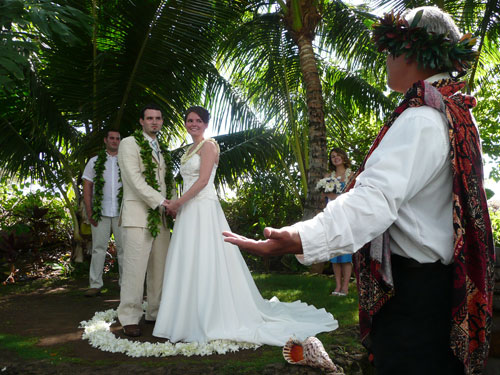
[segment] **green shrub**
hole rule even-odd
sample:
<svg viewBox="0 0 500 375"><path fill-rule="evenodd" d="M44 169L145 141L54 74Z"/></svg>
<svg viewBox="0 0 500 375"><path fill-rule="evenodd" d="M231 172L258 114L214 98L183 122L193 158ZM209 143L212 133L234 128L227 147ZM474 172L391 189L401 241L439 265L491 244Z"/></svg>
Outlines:
<svg viewBox="0 0 500 375"><path fill-rule="evenodd" d="M492 225L494 242L496 247L500 247L500 209L496 209L496 210L490 208L490 217Z"/></svg>
<svg viewBox="0 0 500 375"><path fill-rule="evenodd" d="M39 188L26 190L33 187L29 183L21 184L9 183L5 178L0 181L0 266L4 269L9 266L7 272L12 273L13 265L19 262L29 263L40 257L40 252L64 252L69 250L71 245L71 223L70 218L57 194L49 190Z"/></svg>
<svg viewBox="0 0 500 375"><path fill-rule="evenodd" d="M303 213L301 200L286 186L293 185L300 192L300 178L297 172L292 172L292 181L283 173L270 168L257 176L247 177L241 182L236 190L236 196L221 203L232 231L250 238L263 239L263 231L266 226L278 228L298 222ZM301 271L306 269L291 254L283 257L263 258L244 253L245 260L251 269L263 272L276 271Z"/></svg>

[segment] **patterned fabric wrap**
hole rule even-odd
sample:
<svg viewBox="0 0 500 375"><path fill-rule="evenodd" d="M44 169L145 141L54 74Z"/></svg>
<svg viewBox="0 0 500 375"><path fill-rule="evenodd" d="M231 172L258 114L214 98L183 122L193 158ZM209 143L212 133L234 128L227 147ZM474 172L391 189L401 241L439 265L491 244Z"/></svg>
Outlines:
<svg viewBox="0 0 500 375"><path fill-rule="evenodd" d="M482 373L488 353L492 322L495 254L491 226L483 183L483 175L479 136L470 111L476 104L475 98L459 93L466 83L451 79L446 79L431 83L420 81L414 84L407 92L404 99L390 116L378 135L356 175L363 171L366 161L399 115L409 107L431 106L444 114L449 128L450 152L453 180L454 280L453 299L451 315L452 321L450 345L454 353L464 364L465 374L469 375ZM362 343L369 349L372 318L394 294L394 288L391 272L388 230L380 237L366 245L352 257L356 273L359 296L359 317ZM355 185L355 177L347 186L346 192Z"/></svg>

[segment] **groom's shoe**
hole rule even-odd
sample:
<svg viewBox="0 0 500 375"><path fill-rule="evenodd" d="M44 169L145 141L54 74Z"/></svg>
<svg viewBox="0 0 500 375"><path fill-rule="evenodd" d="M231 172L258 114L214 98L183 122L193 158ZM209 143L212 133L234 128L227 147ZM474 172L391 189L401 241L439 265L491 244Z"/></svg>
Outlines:
<svg viewBox="0 0 500 375"><path fill-rule="evenodd" d="M123 326L123 331L126 336L133 337L137 337L141 335L141 331L139 327L139 325L135 324L133 325L127 325Z"/></svg>
<svg viewBox="0 0 500 375"><path fill-rule="evenodd" d="M151 320L145 319L145 323L148 324L155 324L156 320Z"/></svg>
<svg viewBox="0 0 500 375"><path fill-rule="evenodd" d="M101 288L90 288L83 294L87 297L95 297L101 294Z"/></svg>

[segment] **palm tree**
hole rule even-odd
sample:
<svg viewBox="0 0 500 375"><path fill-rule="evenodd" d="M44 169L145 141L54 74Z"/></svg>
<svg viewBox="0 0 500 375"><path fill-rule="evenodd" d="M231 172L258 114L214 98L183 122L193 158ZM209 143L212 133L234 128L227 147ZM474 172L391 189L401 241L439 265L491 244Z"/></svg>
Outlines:
<svg viewBox="0 0 500 375"><path fill-rule="evenodd" d="M320 206L320 195L313 193L316 182L323 177L327 169L327 162L324 156L326 148L326 129L324 119L324 104L322 92L322 87L318 70L318 66L315 55L313 45L317 27L320 21L323 2L315 0L287 0L286 3L280 2L284 23L291 37L297 46L301 70L304 84L308 115L309 161L307 179L307 195L304 210L304 218L312 217Z"/></svg>
<svg viewBox="0 0 500 375"><path fill-rule="evenodd" d="M251 3L248 13L240 25L230 33L221 51L220 64L228 70L233 84L241 89L257 112L264 113L264 119L279 131L287 134L289 150L293 152L302 176L302 190L306 196L304 218L312 216L320 205L320 195L314 191L315 184L326 173L326 152L327 128L339 130L334 136L336 143L343 143L341 131L353 123L353 110L360 110L364 113L379 113L381 109L388 108L390 101L381 93L385 86L378 83L383 76L376 74L383 68L383 63L371 46L366 20L375 19L363 8L352 8L339 1L294 1L275 1ZM322 87L326 84L329 95L325 101ZM333 61L327 61L326 52L336 57ZM330 125L325 126L325 113ZM350 97L354 92L358 96Z"/></svg>
<svg viewBox="0 0 500 375"><path fill-rule="evenodd" d="M81 43L71 44L56 33L47 33L42 20L39 29L31 27L30 37L43 41L34 52L26 57L26 74L18 78L11 90L0 90L0 130L3 136L0 141L0 156L5 162L4 172L52 184L61 192L72 215L74 223L74 237L77 242L81 241L79 230L80 217L78 212L79 192L78 180L86 159L102 147L103 129L110 128L119 130L124 137L136 129L140 106L151 101L159 102L164 110L165 130L163 136L167 142L183 137L182 112L191 104L213 104L215 97L226 103L226 111L220 114L240 121L233 121L233 131L238 123L241 130L260 125L253 114L229 87L227 82L218 72L213 63L217 42L223 37L225 27L239 17L239 6L228 6L231 1L188 1L146 0L137 5L131 2L93 0L88 2L66 1L51 2L58 12L53 16L58 19L69 9L81 15L81 29L75 28L74 38ZM257 141L269 146L273 144L272 133L257 129L253 133L235 134L237 141L225 138L221 148L225 156L221 161L221 170L227 172L226 182L243 170L254 170L259 164L252 160L243 159L238 163L233 162L238 144L251 155L269 155L275 147L255 148ZM11 24L16 28L16 18ZM77 197L74 201L70 198L73 194ZM11 2L11 6L23 5Z"/></svg>
<svg viewBox="0 0 500 375"><path fill-rule="evenodd" d="M167 142L185 137L180 114L189 104L197 103L215 109L217 128L228 118L232 132L268 125L287 137L271 138L268 132L235 134L255 158L241 157L233 141L226 139L228 168L224 168L222 158L220 171L228 171L222 181L232 182L242 170L256 171L256 162L263 159L266 151L279 150L278 164L282 162L285 172L289 169L287 153L292 152L302 176L303 190L307 195L306 216L315 210L313 187L325 168L326 137L353 150L365 145L370 137L353 138L354 131L372 125L390 105L391 99L384 96L383 62L370 45L369 25L374 18L365 7L350 7L339 1L282 1L236 2L228 0L145 0L140 3L96 0L33 0L27 5L44 4L46 12L55 12L53 16L30 21L25 7L21 21L27 22L24 38L10 31L18 29L16 16L2 24L2 40L14 45L22 39L27 49L8 49L11 60L25 59L21 76L13 67L7 79L16 84L4 85L0 90L0 156L5 162L5 171L53 183L66 193L68 206L73 206L70 196L79 194L78 181L86 158L102 147L102 130L107 127L119 129L124 137L136 129L139 107L146 102L158 101L164 109L166 123L164 137ZM493 22L498 13L497 2L490 1L477 12L473 8L464 13L463 24L472 29L478 14L485 16L478 30L486 30L481 41L484 59L477 65L477 76L484 77L482 69L498 67L498 25ZM10 5L18 7L4 14L15 15L22 2L11 1ZM258 148L257 139L266 139L268 147ZM355 118L372 116L360 125ZM402 6L403 1L384 2ZM464 10L472 3L462 1ZM1 70L13 65L0 64ZM78 237L77 220L74 237ZM59 23L48 23L55 18Z"/></svg>

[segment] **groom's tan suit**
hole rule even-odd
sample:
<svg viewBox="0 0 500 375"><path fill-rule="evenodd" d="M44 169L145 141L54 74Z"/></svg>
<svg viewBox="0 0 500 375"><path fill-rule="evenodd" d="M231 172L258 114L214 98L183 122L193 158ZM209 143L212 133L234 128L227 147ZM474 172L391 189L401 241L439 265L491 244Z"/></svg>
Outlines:
<svg viewBox="0 0 500 375"><path fill-rule="evenodd" d="M148 307L146 311L146 320L155 321L160 303L165 263L170 236L169 231L162 222L160 232L156 238L152 237L147 227L148 209L161 209L163 217L163 208L161 204L165 198L166 192L165 180L166 166L162 154L157 155L153 150L153 160L156 165L156 176L161 192L157 191L147 184L143 173L145 169L140 153L140 149L134 137L130 136L122 140L118 152L118 158L123 186L123 198L120 213L120 224L122 228L123 255L124 261L121 288L120 304L118 310L118 317L122 326L138 324L142 316L143 311L141 306L143 301L144 281L147 273L147 293Z"/></svg>

